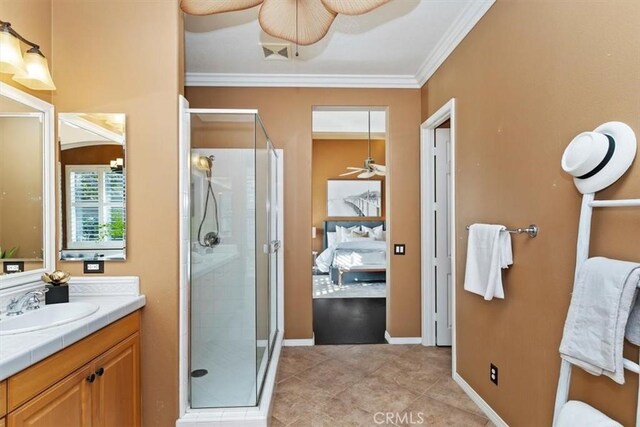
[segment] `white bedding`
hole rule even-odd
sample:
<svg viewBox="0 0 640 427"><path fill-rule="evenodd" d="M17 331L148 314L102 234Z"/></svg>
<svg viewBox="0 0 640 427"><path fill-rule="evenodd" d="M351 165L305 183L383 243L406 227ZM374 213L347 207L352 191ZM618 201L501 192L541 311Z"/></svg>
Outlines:
<svg viewBox="0 0 640 427"><path fill-rule="evenodd" d="M371 266L382 267L386 266L386 242L370 239L357 239L359 240L339 243L324 250L316 259L316 265L320 271L326 273L330 271L332 265L335 267L345 267L349 268Z"/></svg>

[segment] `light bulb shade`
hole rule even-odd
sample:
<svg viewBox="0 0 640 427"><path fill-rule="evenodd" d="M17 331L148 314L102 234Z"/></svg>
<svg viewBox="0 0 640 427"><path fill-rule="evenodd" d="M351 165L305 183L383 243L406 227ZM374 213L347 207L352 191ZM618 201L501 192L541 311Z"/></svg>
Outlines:
<svg viewBox="0 0 640 427"><path fill-rule="evenodd" d="M31 89L36 90L55 90L56 88L49 71L47 60L43 56L36 52L32 52L28 51L24 56L24 60L26 72L19 72L14 75L13 80L14 80Z"/></svg>
<svg viewBox="0 0 640 427"><path fill-rule="evenodd" d="M18 39L8 32L4 31L0 31L0 72L2 73L15 74L21 72L25 72L25 64L21 52L20 43Z"/></svg>

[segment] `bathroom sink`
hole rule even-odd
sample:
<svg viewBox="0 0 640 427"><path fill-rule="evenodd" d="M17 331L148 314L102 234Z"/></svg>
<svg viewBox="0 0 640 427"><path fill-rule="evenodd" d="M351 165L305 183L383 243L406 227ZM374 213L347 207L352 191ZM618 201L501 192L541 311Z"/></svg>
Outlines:
<svg viewBox="0 0 640 427"><path fill-rule="evenodd" d="M84 318L96 312L100 308L96 304L84 302L69 302L71 303L53 304L43 306L39 309L28 311L21 315L8 317L4 315L0 321L0 336L23 333L50 328Z"/></svg>

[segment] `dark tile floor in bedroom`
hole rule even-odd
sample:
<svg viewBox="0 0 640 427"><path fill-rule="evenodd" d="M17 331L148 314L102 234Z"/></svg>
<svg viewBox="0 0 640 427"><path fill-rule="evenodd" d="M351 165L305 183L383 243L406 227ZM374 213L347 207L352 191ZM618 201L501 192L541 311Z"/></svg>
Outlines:
<svg viewBox="0 0 640 427"><path fill-rule="evenodd" d="M300 427L396 426L424 425L436 427L443 426L489 426L493 425L451 378L451 352L449 348L436 348L417 345L383 345L291 347L284 347L280 359L271 423L272 427L291 426Z"/></svg>

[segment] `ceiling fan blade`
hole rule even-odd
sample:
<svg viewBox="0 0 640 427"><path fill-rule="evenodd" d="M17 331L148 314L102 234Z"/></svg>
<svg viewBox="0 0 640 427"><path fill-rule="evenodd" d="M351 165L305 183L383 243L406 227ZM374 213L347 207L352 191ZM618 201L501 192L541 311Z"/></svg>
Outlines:
<svg viewBox="0 0 640 427"><path fill-rule="evenodd" d="M367 170L361 167L346 167L346 169L351 170Z"/></svg>
<svg viewBox="0 0 640 427"><path fill-rule="evenodd" d="M377 164L374 163L370 165L373 167L373 168L382 172L386 172L386 167L385 165Z"/></svg>
<svg viewBox="0 0 640 427"><path fill-rule="evenodd" d="M376 169L375 174L381 176L386 176L386 171L384 171L377 170Z"/></svg>
<svg viewBox="0 0 640 427"><path fill-rule="evenodd" d="M344 176L351 175L359 173L363 172L362 171L362 169L358 170L356 170L349 172L348 172L338 175L340 176Z"/></svg>
<svg viewBox="0 0 640 427"><path fill-rule="evenodd" d="M356 176L361 179L365 179L373 177L375 174L375 172L373 171L366 171Z"/></svg>

